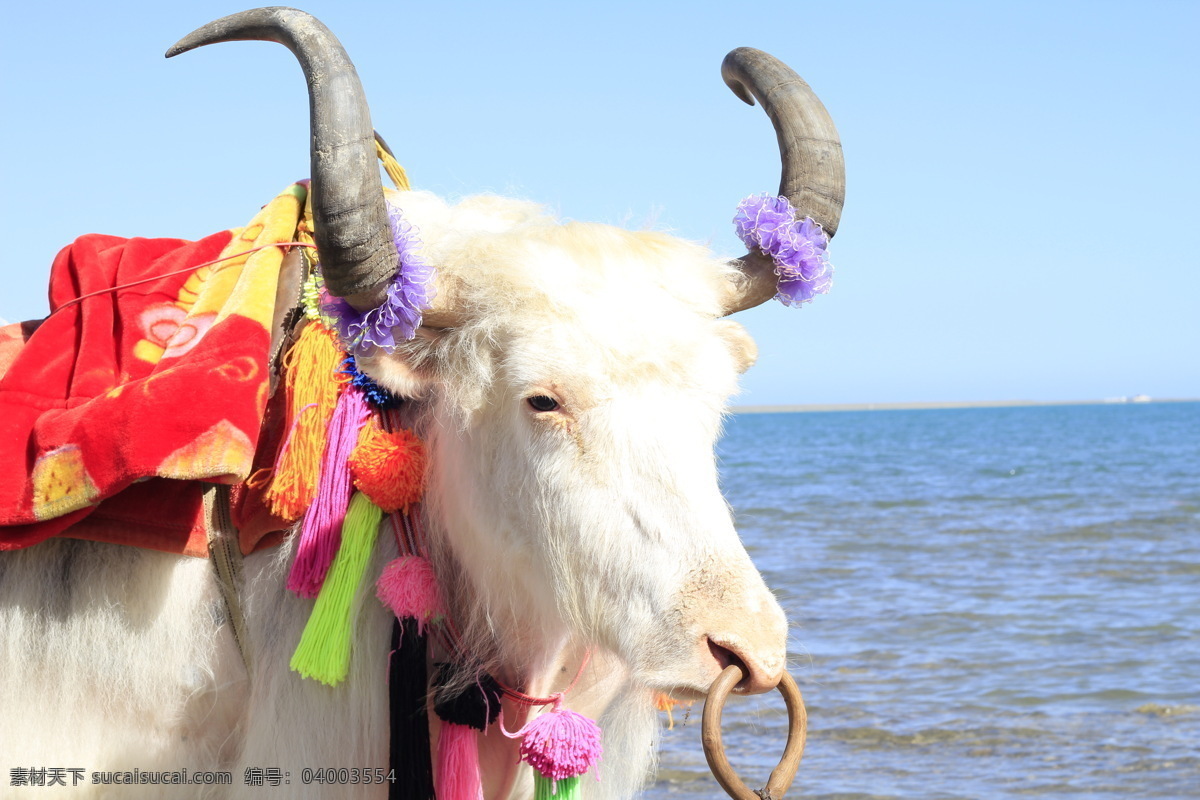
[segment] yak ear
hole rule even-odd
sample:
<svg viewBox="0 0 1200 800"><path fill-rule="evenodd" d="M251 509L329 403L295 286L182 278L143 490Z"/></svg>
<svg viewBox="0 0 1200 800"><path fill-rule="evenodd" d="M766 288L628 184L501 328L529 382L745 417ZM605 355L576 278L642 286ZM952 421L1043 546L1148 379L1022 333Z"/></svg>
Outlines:
<svg viewBox="0 0 1200 800"><path fill-rule="evenodd" d="M756 362L758 355L758 349L754 340L746 329L740 324L732 320L717 320L718 334L724 339L734 357L739 372L744 373Z"/></svg>
<svg viewBox="0 0 1200 800"><path fill-rule="evenodd" d="M421 353L443 334L440 330L421 327L417 331L417 341L406 347L402 347L392 354L357 355L355 359L358 369L369 376L380 385L399 397L408 400L418 400L425 397L435 380L435 370L430 359L421 357Z"/></svg>

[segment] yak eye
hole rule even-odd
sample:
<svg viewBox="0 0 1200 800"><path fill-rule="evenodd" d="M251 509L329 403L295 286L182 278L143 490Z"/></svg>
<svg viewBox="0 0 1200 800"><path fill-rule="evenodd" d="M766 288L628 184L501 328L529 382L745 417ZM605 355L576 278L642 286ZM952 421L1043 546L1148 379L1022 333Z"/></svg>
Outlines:
<svg viewBox="0 0 1200 800"><path fill-rule="evenodd" d="M559 403L553 398L546 396L533 396L527 398L527 402L532 409L538 412L549 412L558 409Z"/></svg>

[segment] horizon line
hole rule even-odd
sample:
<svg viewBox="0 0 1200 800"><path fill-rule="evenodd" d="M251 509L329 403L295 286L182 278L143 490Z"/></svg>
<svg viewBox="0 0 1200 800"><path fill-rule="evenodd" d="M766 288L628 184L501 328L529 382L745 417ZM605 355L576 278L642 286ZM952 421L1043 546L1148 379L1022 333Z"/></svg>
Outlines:
<svg viewBox="0 0 1200 800"><path fill-rule="evenodd" d="M904 402L790 404L757 404L730 407L731 413L738 414L771 413L793 413L888 410L927 410L946 409L1089 405L1141 405L1151 403L1175 403L1200 402L1200 398L1150 398L1140 394L1132 398L1127 397L1100 399L1047 401L1027 400L966 401L926 401Z"/></svg>

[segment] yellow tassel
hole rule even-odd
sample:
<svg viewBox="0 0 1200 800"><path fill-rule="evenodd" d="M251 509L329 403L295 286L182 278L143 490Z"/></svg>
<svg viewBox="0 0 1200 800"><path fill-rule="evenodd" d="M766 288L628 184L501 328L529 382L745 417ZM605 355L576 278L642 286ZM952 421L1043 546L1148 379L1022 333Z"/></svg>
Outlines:
<svg viewBox="0 0 1200 800"><path fill-rule="evenodd" d="M406 172L390 152L389 153L376 139L376 147L377 155L383 166L385 171L398 189L402 191L409 191L411 187Z"/></svg>
<svg viewBox="0 0 1200 800"><path fill-rule="evenodd" d="M277 457L270 485L265 493L265 499L274 515L287 520L296 520L306 511L313 499L318 479L320 463L327 439L327 431L340 390L348 378L339 373L344 355L332 333L319 324L310 323L305 326L284 359L288 435Z"/></svg>

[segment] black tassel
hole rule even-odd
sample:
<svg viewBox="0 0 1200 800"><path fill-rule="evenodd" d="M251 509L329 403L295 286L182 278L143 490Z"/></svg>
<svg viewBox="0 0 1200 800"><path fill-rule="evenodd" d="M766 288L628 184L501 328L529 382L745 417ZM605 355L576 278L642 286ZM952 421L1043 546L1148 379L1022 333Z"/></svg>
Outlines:
<svg viewBox="0 0 1200 800"><path fill-rule="evenodd" d="M486 673L480 673L476 679L462 687L457 694L450 695L441 688L453 681L463 667L450 663L439 663L435 684L439 689L436 696L434 707L437 714L443 721L471 727L481 731L494 722L500 712L502 691L496 680Z"/></svg>
<svg viewBox="0 0 1200 800"><path fill-rule="evenodd" d="M434 709L442 722L439 737L439 756L434 778L440 796L445 800L483 800L478 748L477 731L482 731L497 718L500 712L501 691L499 685L488 675L463 665L448 663L440 663L435 680L436 691Z"/></svg>
<svg viewBox="0 0 1200 800"><path fill-rule="evenodd" d="M433 800L435 796L426 701L428 686L425 636L418 634L417 619L407 617L394 622L389 670L390 738L390 765L395 778L389 789L389 800Z"/></svg>

